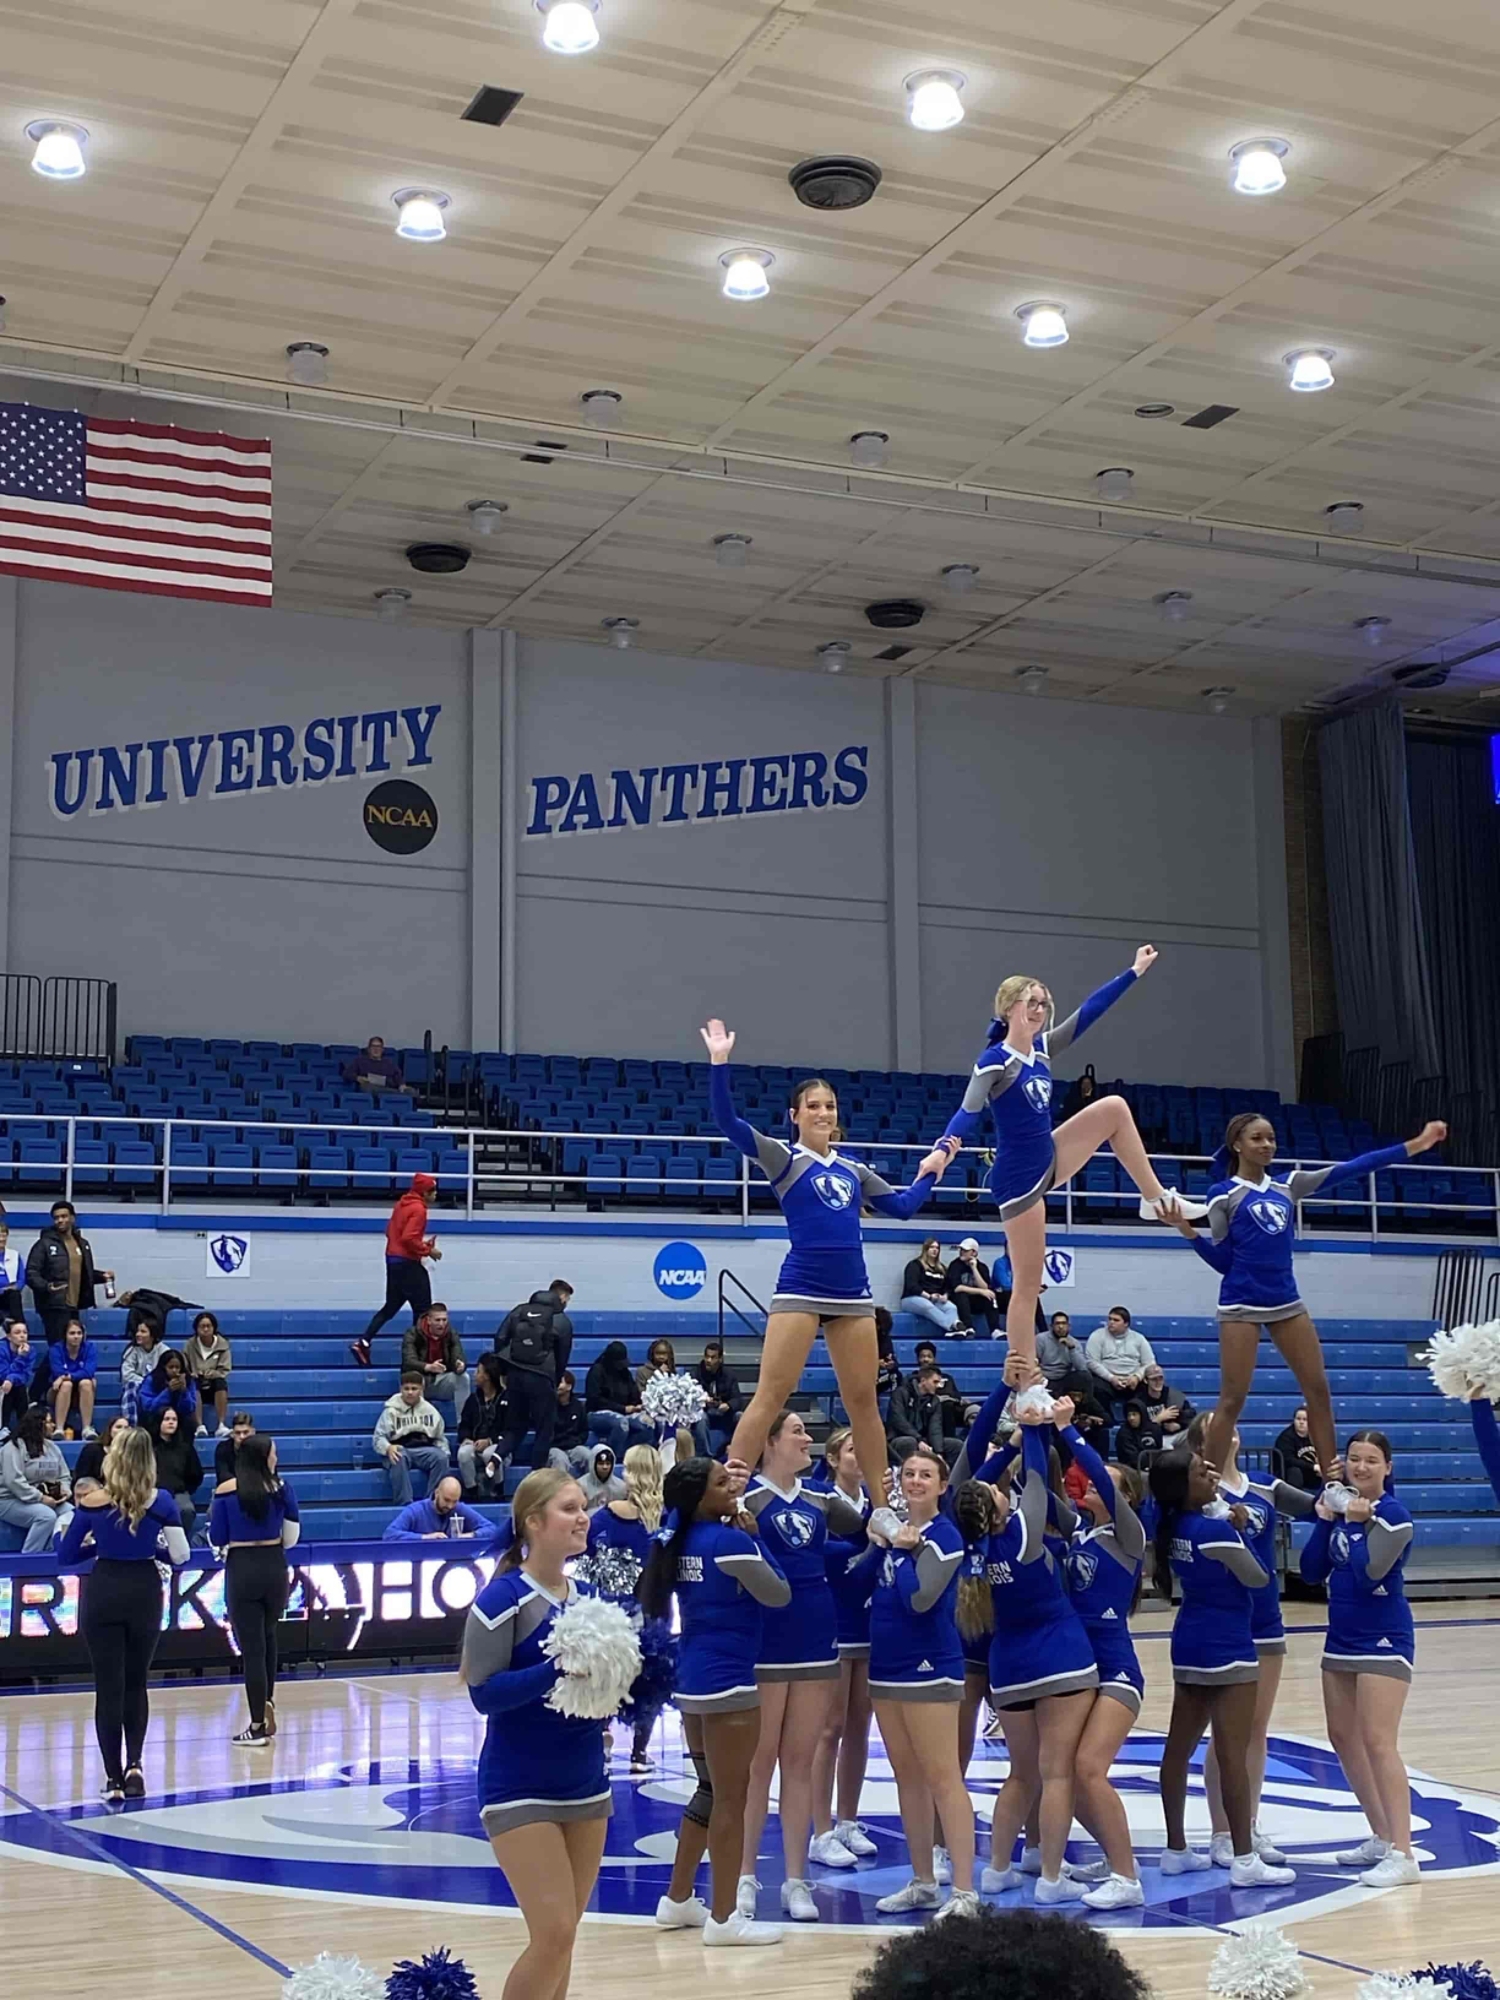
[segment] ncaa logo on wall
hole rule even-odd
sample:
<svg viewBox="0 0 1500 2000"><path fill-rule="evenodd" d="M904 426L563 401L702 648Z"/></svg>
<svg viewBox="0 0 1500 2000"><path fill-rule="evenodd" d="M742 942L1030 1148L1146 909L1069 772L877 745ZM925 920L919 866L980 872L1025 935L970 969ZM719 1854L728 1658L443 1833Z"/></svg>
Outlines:
<svg viewBox="0 0 1500 2000"><path fill-rule="evenodd" d="M362 814L365 830L375 844L387 852L400 855L416 854L429 846L436 836L439 823L438 809L431 795L422 787L408 780L397 779L384 782L376 786L365 799Z"/></svg>
<svg viewBox="0 0 1500 2000"><path fill-rule="evenodd" d="M248 1236L227 1232L211 1234L206 1240L206 1276L221 1278L248 1278L250 1274L251 1240Z"/></svg>
<svg viewBox="0 0 1500 2000"><path fill-rule="evenodd" d="M1044 1269L1045 1281L1048 1287L1070 1287L1075 1284L1076 1274L1075 1254L1069 1249L1053 1248L1046 1251L1044 1258Z"/></svg>
<svg viewBox="0 0 1500 2000"><path fill-rule="evenodd" d="M679 1241L666 1245L657 1255L654 1262L654 1281L664 1296L674 1301L685 1301L696 1297L705 1287L707 1274L703 1255L694 1245Z"/></svg>

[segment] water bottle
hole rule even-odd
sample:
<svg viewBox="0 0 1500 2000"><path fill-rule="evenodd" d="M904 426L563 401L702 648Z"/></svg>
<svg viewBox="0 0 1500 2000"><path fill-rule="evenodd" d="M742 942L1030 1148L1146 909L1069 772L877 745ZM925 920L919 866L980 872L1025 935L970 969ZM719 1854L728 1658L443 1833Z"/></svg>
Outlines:
<svg viewBox="0 0 1500 2000"><path fill-rule="evenodd" d="M104 1294L107 1302L113 1302L116 1297L116 1287L114 1278L112 1274L104 1279Z"/></svg>

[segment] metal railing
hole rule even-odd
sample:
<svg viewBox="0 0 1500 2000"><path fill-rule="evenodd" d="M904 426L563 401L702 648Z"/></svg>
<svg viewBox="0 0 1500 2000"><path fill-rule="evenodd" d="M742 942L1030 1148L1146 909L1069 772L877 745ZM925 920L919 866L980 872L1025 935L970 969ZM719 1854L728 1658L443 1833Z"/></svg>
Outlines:
<svg viewBox="0 0 1500 2000"><path fill-rule="evenodd" d="M0 1060L97 1061L113 1065L116 1057L117 1019L117 985L106 979L0 973Z"/></svg>
<svg viewBox="0 0 1500 2000"><path fill-rule="evenodd" d="M726 1314L731 1314L756 1338L763 1337L769 1317L769 1310L733 1272L721 1267L718 1278L717 1299L717 1329L721 1353L724 1346L726 1326ZM760 1315L760 1324L756 1324L729 1293L731 1287L747 1301Z"/></svg>

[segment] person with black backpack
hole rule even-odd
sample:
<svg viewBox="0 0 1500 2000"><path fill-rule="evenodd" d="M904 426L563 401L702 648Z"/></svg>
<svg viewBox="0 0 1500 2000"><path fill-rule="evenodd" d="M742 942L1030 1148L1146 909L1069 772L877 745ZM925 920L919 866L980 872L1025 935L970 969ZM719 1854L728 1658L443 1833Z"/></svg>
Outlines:
<svg viewBox="0 0 1500 2000"><path fill-rule="evenodd" d="M507 1420L499 1456L513 1464L527 1432L533 1433L532 1470L546 1466L557 1415L556 1386L572 1352L573 1326L565 1310L574 1290L565 1280L554 1279L547 1289L534 1292L527 1302L513 1309L497 1332L493 1348L506 1372Z"/></svg>

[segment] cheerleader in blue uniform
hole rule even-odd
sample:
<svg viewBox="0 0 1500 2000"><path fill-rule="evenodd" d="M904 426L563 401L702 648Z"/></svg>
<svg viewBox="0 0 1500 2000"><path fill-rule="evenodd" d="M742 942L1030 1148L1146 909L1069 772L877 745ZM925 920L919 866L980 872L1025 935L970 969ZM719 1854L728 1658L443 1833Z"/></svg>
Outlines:
<svg viewBox="0 0 1500 2000"><path fill-rule="evenodd" d="M1187 1848L1185 1821L1189 1766L1206 1728L1211 1728L1233 1848L1229 1882L1236 1888L1287 1885L1295 1880L1294 1870L1271 1865L1253 1850L1249 1755L1260 1667L1253 1636L1254 1594L1268 1583L1268 1574L1243 1540L1250 1517L1242 1506L1226 1507L1218 1496L1218 1474L1200 1455L1182 1450L1158 1454L1151 1467L1150 1488L1157 1505L1156 1586L1171 1602L1175 1577L1184 1593L1172 1633L1173 1705L1160 1768L1160 1786L1168 1839L1160 1861L1161 1873L1173 1875L1209 1869L1210 1858Z"/></svg>
<svg viewBox="0 0 1500 2000"><path fill-rule="evenodd" d="M1328 1737L1373 1829L1370 1840L1337 1858L1342 1866L1363 1866L1360 1882L1377 1889L1417 1883L1421 1873L1412 1854L1409 1779L1399 1751L1399 1725L1414 1671L1414 1623L1404 1592L1404 1564L1413 1539L1413 1519L1389 1489L1393 1453L1388 1439L1376 1430L1356 1432L1344 1455L1351 1496L1338 1514L1323 1494L1316 1504L1317 1521L1300 1559L1304 1581L1329 1585L1329 1623L1321 1667Z"/></svg>
<svg viewBox="0 0 1500 2000"><path fill-rule="evenodd" d="M1470 1398L1471 1418L1477 1445L1485 1471L1500 1505L1500 1428L1497 1423L1493 1402L1485 1397Z"/></svg>
<svg viewBox="0 0 1500 2000"><path fill-rule="evenodd" d="M674 1467L665 1480L666 1513L639 1592L647 1618L668 1618L675 1597L682 1627L674 1700L683 1717L684 1735L697 1775L697 1789L684 1811L671 1883L657 1910L657 1924L666 1929L700 1928L705 1946L751 1946L777 1943L783 1933L775 1926L757 1923L736 1909L736 1898L750 1771L759 1738L761 1697L755 1665L763 1649L763 1610L786 1607L792 1594L786 1578L767 1556L755 1518L741 1508L733 1477L722 1463L698 1456ZM710 1858L712 1907L705 1906L694 1892L694 1880L706 1846Z"/></svg>
<svg viewBox="0 0 1500 2000"><path fill-rule="evenodd" d="M601 1596L637 1613L637 1584L652 1551L663 1508L661 1453L652 1445L636 1445L627 1450L623 1462L625 1498L607 1503L591 1514L585 1561L576 1573ZM647 1751L656 1713L642 1715L637 1711L631 1715L633 1739L630 1766L631 1776L649 1776L655 1769Z"/></svg>
<svg viewBox="0 0 1500 2000"><path fill-rule="evenodd" d="M760 1165L785 1216L791 1243L771 1301L756 1391L739 1419L729 1453L730 1460L753 1468L764 1450L771 1424L796 1389L821 1324L855 1439L862 1478L878 1504L889 1486L886 1441L877 1399L878 1353L872 1296L864 1260L860 1218L862 1205L896 1219L910 1219L929 1197L952 1155L937 1149L922 1161L913 1185L897 1191L863 1163L842 1157L834 1148L839 1112L833 1088L821 1078L804 1079L793 1092L789 1116L797 1138L791 1143L757 1132L735 1112L727 1069L736 1036L715 1018L701 1032L710 1057L710 1107L719 1128L744 1156Z"/></svg>
<svg viewBox="0 0 1500 2000"><path fill-rule="evenodd" d="M758 1522L764 1546L790 1584L791 1602L766 1613L756 1678L761 1692L761 1734L751 1774L738 1901L742 1914L754 1916L758 1887L755 1866L768 1807L772 1774L780 1766L778 1810L784 1861L781 1906L794 1921L817 1922L820 1916L806 1874L811 1829L813 1760L838 1692L840 1675L836 1611L826 1572L824 1551L829 1533L851 1538L865 1532L864 1508L834 1489L803 1486L801 1475L812 1465L811 1437L800 1415L784 1410L772 1421L758 1476L745 1491L743 1508Z"/></svg>
<svg viewBox="0 0 1500 2000"><path fill-rule="evenodd" d="M841 1685L814 1759L813 1837L809 1849L810 1860L822 1866L849 1867L876 1854L877 1847L859 1821L859 1805L867 1767L872 1706L869 1689L870 1603L876 1572L877 1547L869 1541L830 1535L825 1545L825 1570L834 1601ZM823 1463L828 1484L867 1517L871 1506L862 1484L850 1428L835 1429L825 1442Z"/></svg>
<svg viewBox="0 0 1500 2000"><path fill-rule="evenodd" d="M1197 1237L1189 1213L1164 1216L1190 1240L1198 1253L1222 1278L1218 1310L1221 1386L1205 1439L1205 1454L1214 1466L1227 1463L1230 1440L1253 1383L1261 1326L1265 1326L1295 1376L1307 1406L1309 1428L1323 1477L1337 1473L1337 1446L1331 1397L1318 1333L1298 1293L1293 1267L1297 1203L1430 1150L1448 1136L1446 1124L1430 1121L1413 1140L1327 1167L1270 1176L1278 1144L1272 1124L1258 1114L1242 1113L1229 1121L1223 1145L1215 1156L1207 1214L1210 1242Z"/></svg>
<svg viewBox="0 0 1500 2000"><path fill-rule="evenodd" d="M891 1762L913 1874L906 1886L876 1904L884 1915L934 1907L940 1917L976 1913L980 1903L973 1889L974 1815L959 1757L958 1720L965 1676L964 1657L956 1621L957 1579L965 1558L964 1536L942 1508L948 1481L947 1462L929 1447L919 1443L903 1462L899 1480L908 1518L889 1541L873 1526L870 1534L883 1548L871 1609L870 1685L882 1739ZM936 1827L941 1824L953 1893L941 1907L935 1871Z"/></svg>
<svg viewBox="0 0 1500 2000"><path fill-rule="evenodd" d="M584 1553L589 1520L582 1490L571 1475L549 1468L531 1472L513 1497L513 1540L468 1612L460 1675L487 1727L477 1772L481 1821L527 1925L528 1942L506 1979L502 2000L552 2000L567 1989L577 1925L592 1895L602 1855L612 1799L605 1769L602 1721L563 1715L545 1700L561 1672L541 1648L557 1616L582 1590L567 1576L565 1564Z"/></svg>
<svg viewBox="0 0 1500 2000"><path fill-rule="evenodd" d="M1127 1102L1119 1096L1097 1098L1054 1130L1051 1122L1052 1060L1073 1043L1153 965L1159 954L1148 944L1137 951L1133 966L1087 998L1076 1012L1054 1027L1052 995L1041 982L1024 975L1007 978L997 990L986 1047L978 1058L961 1105L938 1144L951 1155L980 1128L987 1108L994 1119L995 1151L989 1185L999 1207L1014 1281L1006 1316L1009 1350L1024 1362L1028 1383L1043 1382L1036 1363L1035 1322L1046 1247L1045 1197L1052 1188L1068 1180L1107 1143L1141 1192L1143 1216L1166 1219L1190 1210L1156 1178Z"/></svg>

